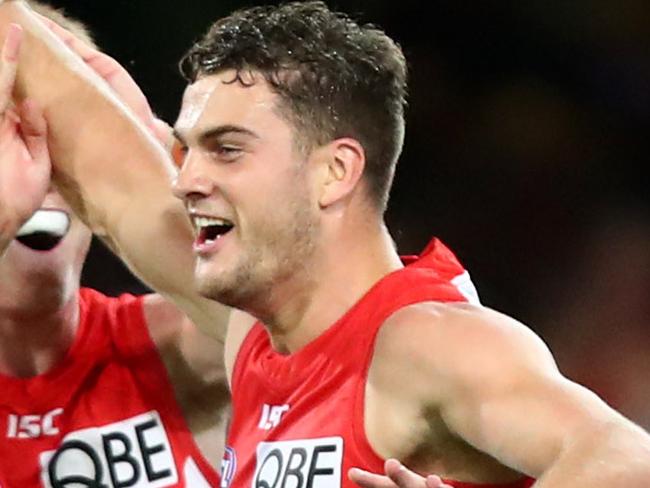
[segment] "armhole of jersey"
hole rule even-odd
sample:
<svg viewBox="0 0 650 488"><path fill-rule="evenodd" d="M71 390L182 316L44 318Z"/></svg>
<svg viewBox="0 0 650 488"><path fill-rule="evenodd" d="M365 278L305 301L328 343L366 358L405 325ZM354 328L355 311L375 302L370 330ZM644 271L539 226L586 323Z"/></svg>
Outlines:
<svg viewBox="0 0 650 488"><path fill-rule="evenodd" d="M365 431L365 394L371 362L374 354L375 343L380 330L383 324L389 316L393 314L396 310L383 311L379 316L380 324L367 339L366 352L363 358L362 368L356 388L353 409L352 425L353 441L355 445L355 449L360 453L368 464L365 469L379 473L383 472L386 459L380 456L370 443Z"/></svg>
<svg viewBox="0 0 650 488"><path fill-rule="evenodd" d="M394 304L382 310L378 310L376 315L372 318L371 323L378 324L367 338L366 353L363 359L363 363L355 393L353 418L352 423L353 440L356 448L366 456L370 456L369 462L374 464L374 468L382 472L385 460L373 448L365 432L365 392L377 337L386 320L398 311L413 304L430 301L461 302L468 302L467 298L454 285L448 288L445 300L441 300L441 289L437 285L433 287L408 287L407 295L402 298L396 298Z"/></svg>

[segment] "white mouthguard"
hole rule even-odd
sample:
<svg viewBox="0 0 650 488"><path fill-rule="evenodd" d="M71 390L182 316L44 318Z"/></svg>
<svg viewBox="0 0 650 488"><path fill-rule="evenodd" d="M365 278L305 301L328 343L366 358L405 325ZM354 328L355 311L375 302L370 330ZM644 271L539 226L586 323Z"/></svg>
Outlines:
<svg viewBox="0 0 650 488"><path fill-rule="evenodd" d="M67 213L60 210L50 209L41 209L36 211L32 217L18 230L17 237L19 237L35 233L47 233L61 237L67 233L70 225L70 219Z"/></svg>

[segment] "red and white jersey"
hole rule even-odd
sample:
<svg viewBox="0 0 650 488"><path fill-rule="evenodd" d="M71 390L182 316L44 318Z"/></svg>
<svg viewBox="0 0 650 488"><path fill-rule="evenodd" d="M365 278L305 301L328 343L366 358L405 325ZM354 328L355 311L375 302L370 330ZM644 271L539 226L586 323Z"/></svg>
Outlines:
<svg viewBox="0 0 650 488"><path fill-rule="evenodd" d="M347 479L347 471L354 466L383 474L384 460L375 453L365 435L364 422L364 404L366 380L377 333L386 319L400 308L423 301L459 302L463 301L478 302L478 297L468 275L452 253L439 240L433 240L421 256L404 258L405 267L388 275L377 283L343 316L319 337L294 354L286 356L276 353L271 346L268 333L260 323L256 324L246 337L237 356L232 381L233 416L222 468L222 487L239 488L269 488L273 487L312 488L351 488L357 486ZM489 487L449 481L450 485L465 488ZM508 488L522 488L530 485L531 481L510 484Z"/></svg>
<svg viewBox="0 0 650 488"><path fill-rule="evenodd" d="M0 488L132 487L143 488L181 487L204 488L219 486L218 476L201 454L184 420L163 364L146 326L141 297L126 295L112 299L88 288L80 291L80 322L76 339L68 354L54 369L40 376L25 379L0 376Z"/></svg>

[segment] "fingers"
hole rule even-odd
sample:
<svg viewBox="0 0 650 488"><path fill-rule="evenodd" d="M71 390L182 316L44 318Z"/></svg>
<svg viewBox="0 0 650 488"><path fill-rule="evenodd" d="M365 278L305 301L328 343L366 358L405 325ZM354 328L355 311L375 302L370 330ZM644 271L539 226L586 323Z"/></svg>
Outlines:
<svg viewBox="0 0 650 488"><path fill-rule="evenodd" d="M394 482L385 476L371 473L367 471L357 468L351 468L348 472L349 479L358 485L363 488L397 488Z"/></svg>
<svg viewBox="0 0 650 488"><path fill-rule="evenodd" d="M172 128L164 121L160 119L154 117L152 124L152 131L157 140L162 143L163 147L168 151L166 152L172 153L176 140L173 134Z"/></svg>
<svg viewBox="0 0 650 488"><path fill-rule="evenodd" d="M17 64L18 56L22 39L22 28L16 24L11 24L8 29L0 57L0 115L4 113L11 101L17 69Z"/></svg>
<svg viewBox="0 0 650 488"><path fill-rule="evenodd" d="M126 70L114 59L82 41L69 31L51 20L39 14L36 14L41 21L62 41L74 52L97 74L108 83L121 100L134 111L137 116L150 128L153 123L154 115L145 96Z"/></svg>
<svg viewBox="0 0 650 488"><path fill-rule="evenodd" d="M453 488L449 485L445 484L439 476L433 475L429 475L426 479L407 468L398 461L394 459L388 459L384 465L385 475L376 474L357 468L353 468L349 470L348 475L349 479L363 488Z"/></svg>
<svg viewBox="0 0 650 488"><path fill-rule="evenodd" d="M106 78L114 76L121 67L114 59L87 44L77 37L71 32L55 22L40 14L34 12L37 17L49 28L52 33L96 71L101 77Z"/></svg>
<svg viewBox="0 0 650 488"><path fill-rule="evenodd" d="M50 19L36 12L32 13L38 17L38 19L47 26L50 31L72 50L78 54L83 60L87 62L100 54L97 50L82 41L71 32Z"/></svg>
<svg viewBox="0 0 650 488"><path fill-rule="evenodd" d="M385 464L385 471L387 476L400 488L423 488L427 487L425 478L409 470L398 461L394 459L388 459Z"/></svg>
<svg viewBox="0 0 650 488"><path fill-rule="evenodd" d="M121 67L114 59L102 53L93 47L88 45L77 37L71 32L55 22L40 14L34 12L41 22L43 22L53 34L57 37L69 48L74 52L86 63L103 78L107 80L116 74Z"/></svg>
<svg viewBox="0 0 650 488"><path fill-rule="evenodd" d="M454 488L450 485L446 484L442 481L440 477L433 475L429 475L426 479L426 488Z"/></svg>
<svg viewBox="0 0 650 488"><path fill-rule="evenodd" d="M435 475L428 475L426 478L425 483L425 487L428 488L453 488L453 487L449 485L444 483L443 481L439 476Z"/></svg>

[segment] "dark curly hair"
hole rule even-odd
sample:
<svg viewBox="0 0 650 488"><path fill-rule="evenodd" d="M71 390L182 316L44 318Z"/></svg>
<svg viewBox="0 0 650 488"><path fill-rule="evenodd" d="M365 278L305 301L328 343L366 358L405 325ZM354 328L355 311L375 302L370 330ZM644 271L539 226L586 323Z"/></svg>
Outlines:
<svg viewBox="0 0 650 488"><path fill-rule="evenodd" d="M339 137L353 137L361 143L366 153L366 167L364 175L371 197L381 211L385 209L397 159L401 151L404 134L404 111L406 103L406 63L400 47L381 30L370 24L360 25L344 14L330 11L322 1L307 1L239 10L215 23L204 37L192 47L180 62L181 71L190 83L201 77L229 69L260 72L281 99L281 111L302 137L301 143L308 148L327 143ZM245 83L239 75L236 80Z"/></svg>

